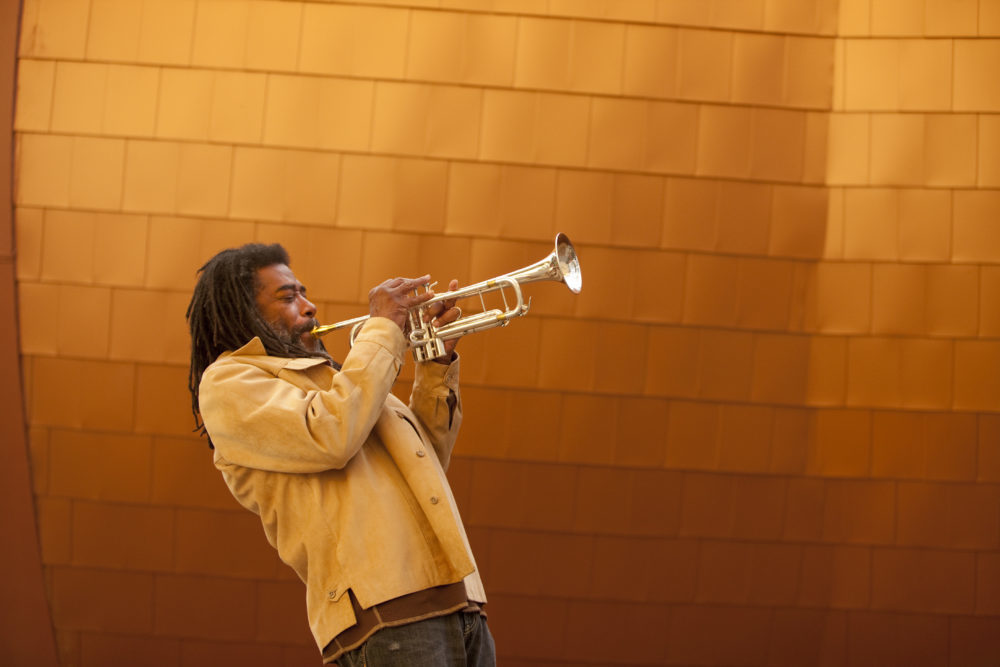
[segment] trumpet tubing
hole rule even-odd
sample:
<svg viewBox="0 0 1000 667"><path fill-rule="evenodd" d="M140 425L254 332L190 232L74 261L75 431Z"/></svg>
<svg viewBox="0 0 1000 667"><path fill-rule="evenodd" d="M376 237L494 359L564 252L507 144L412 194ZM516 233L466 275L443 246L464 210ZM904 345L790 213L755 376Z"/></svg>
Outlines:
<svg viewBox="0 0 1000 667"><path fill-rule="evenodd" d="M540 281L554 281L564 283L574 294L582 290L582 274L577 253L566 235L561 233L556 236L554 251L538 262L506 274L452 291L438 294L409 312L410 327L409 344L417 362L430 360L444 355L444 342L472 333L507 325L511 319L525 315L530 307L530 300L525 304L520 288L522 284ZM437 327L422 320L427 306L444 301L478 296L483 307L482 312L462 317L448 324ZM350 341L352 345L359 329L370 316L365 315L314 328L311 333L317 337L345 327L352 327ZM504 304L504 309L493 308L487 311L483 295L499 291ZM505 289L509 289L515 295L514 304L508 304Z"/></svg>

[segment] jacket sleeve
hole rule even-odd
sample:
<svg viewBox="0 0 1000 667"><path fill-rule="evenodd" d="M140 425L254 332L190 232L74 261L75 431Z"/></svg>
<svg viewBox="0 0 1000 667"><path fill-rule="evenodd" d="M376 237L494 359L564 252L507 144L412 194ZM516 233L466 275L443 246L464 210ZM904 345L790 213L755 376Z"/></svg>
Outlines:
<svg viewBox="0 0 1000 667"><path fill-rule="evenodd" d="M306 473L343 468L362 447L384 407L386 399L401 366L406 343L401 330L387 318L371 318L359 334L340 371L334 374L331 389L324 391L307 391L281 378L282 373L295 371L283 370L276 375L251 363L239 361L232 357L218 361L207 369L200 384L199 403L202 418L219 456L229 462L251 468L293 473Z"/></svg>
<svg viewBox="0 0 1000 667"><path fill-rule="evenodd" d="M459 388L459 360L456 356L450 365L428 362L416 364L414 383L410 398L410 409L420 421L435 450L443 468L447 469L462 419L461 398Z"/></svg>

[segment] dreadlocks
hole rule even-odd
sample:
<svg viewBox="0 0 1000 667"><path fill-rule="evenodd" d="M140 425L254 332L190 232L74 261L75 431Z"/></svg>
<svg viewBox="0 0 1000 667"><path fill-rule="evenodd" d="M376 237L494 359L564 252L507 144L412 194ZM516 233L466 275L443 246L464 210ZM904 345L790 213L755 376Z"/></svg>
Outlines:
<svg viewBox="0 0 1000 667"><path fill-rule="evenodd" d="M311 356L309 352L296 341L284 339L261 317L255 301L257 269L276 264L289 264L289 255L281 245L248 244L237 248L221 251L201 267L194 292L186 313L191 337L191 357L189 375L189 387L192 397L192 408L198 428L203 430L198 405L200 380L206 368L224 352L238 349L255 337L259 337L269 355L281 357L300 357Z"/></svg>

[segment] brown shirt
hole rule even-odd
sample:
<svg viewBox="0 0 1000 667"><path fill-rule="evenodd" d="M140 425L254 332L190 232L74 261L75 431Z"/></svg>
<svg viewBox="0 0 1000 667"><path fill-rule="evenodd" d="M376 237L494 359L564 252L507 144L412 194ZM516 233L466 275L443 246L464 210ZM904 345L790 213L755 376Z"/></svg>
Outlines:
<svg viewBox="0 0 1000 667"><path fill-rule="evenodd" d="M468 600L483 603L486 597L445 472L462 417L458 388L458 360L447 366L433 362L418 364L408 406L389 393L407 351L404 335L390 319L371 318L359 334L339 373L317 357L289 359L268 356L258 338L234 352L224 354L204 372L200 388L200 412L215 448L215 463L238 502L260 516L268 540L305 583L309 624L320 650L357 620L346 590L351 589L363 608L434 587L464 581Z"/></svg>

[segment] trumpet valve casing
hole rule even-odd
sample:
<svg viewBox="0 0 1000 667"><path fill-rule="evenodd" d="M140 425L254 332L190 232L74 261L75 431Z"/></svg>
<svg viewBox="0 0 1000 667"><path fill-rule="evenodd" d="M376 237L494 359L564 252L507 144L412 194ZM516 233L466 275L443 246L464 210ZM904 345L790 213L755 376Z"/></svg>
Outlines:
<svg viewBox="0 0 1000 667"><path fill-rule="evenodd" d="M427 326L419 329L415 329L410 332L409 339L415 361L422 362L438 358L445 355L445 350L444 341L435 334L432 325L428 324Z"/></svg>

